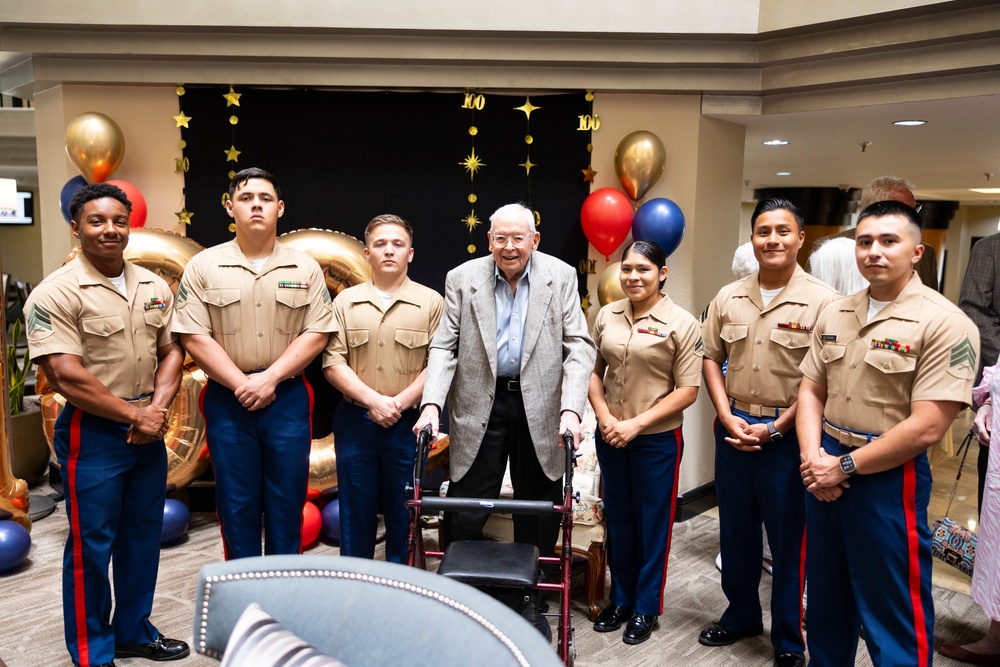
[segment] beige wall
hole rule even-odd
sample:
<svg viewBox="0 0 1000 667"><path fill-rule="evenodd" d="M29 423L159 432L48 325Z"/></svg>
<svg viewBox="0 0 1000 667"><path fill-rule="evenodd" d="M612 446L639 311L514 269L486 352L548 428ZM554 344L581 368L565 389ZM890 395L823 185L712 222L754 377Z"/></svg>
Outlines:
<svg viewBox="0 0 1000 667"><path fill-rule="evenodd" d="M66 181L80 174L65 153L65 131L67 123L82 112L97 111L111 117L121 128L126 140L125 158L111 178L130 182L143 194L148 206L147 228L160 228L184 234L173 212L180 210L184 176L175 172L174 158L181 154L177 144L181 136L172 117L179 109L175 86L55 86L39 94L34 99L39 176L39 195L36 211L41 221L40 233L42 249L41 262L43 273L47 274L60 266L75 243L60 210L59 195Z"/></svg>
<svg viewBox="0 0 1000 667"><path fill-rule="evenodd" d="M641 201L664 196L672 200L684 211L686 225L685 235L680 247L666 260L669 271L665 289L677 304L697 317L722 285L731 281L730 263L732 254L740 239L740 200L744 139L744 126L701 117L700 95L625 95L597 94L593 111L600 117L601 127L593 136L593 168L599 172L593 187L613 187L621 189L614 171L613 156L618 143L629 132L648 129L660 138L666 148L666 165L663 175ZM714 479L714 442L710 427L716 414L703 388L696 404L686 411L684 428L685 446L679 490L684 492ZM620 247L608 262L591 247L589 256L596 261L596 273L587 280L593 305L590 311L591 322L599 308L596 290L598 277L607 265L620 259Z"/></svg>
<svg viewBox="0 0 1000 667"><path fill-rule="evenodd" d="M760 0L760 15L758 32L765 32L811 25L886 12L937 4L947 4L946 0L839 0L835 2L804 2L800 0Z"/></svg>

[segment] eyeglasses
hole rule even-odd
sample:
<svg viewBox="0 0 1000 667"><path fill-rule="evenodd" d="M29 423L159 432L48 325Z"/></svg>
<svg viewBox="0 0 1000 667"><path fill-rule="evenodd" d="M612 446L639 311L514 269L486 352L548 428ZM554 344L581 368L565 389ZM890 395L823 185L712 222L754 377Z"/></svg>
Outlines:
<svg viewBox="0 0 1000 667"><path fill-rule="evenodd" d="M529 238L523 235L518 235L510 237L504 235L494 234L490 234L493 243L499 247L506 247L509 241L514 248L521 248Z"/></svg>

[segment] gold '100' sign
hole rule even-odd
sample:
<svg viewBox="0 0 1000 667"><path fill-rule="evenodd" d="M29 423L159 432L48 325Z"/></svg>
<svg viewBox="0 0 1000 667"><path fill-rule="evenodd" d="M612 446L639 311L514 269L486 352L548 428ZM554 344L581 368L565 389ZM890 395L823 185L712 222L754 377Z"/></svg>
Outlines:
<svg viewBox="0 0 1000 667"><path fill-rule="evenodd" d="M485 107L485 97L481 94L465 93L462 108L481 110Z"/></svg>
<svg viewBox="0 0 1000 667"><path fill-rule="evenodd" d="M579 122L578 131L597 131L600 126L600 120L598 115L578 115Z"/></svg>

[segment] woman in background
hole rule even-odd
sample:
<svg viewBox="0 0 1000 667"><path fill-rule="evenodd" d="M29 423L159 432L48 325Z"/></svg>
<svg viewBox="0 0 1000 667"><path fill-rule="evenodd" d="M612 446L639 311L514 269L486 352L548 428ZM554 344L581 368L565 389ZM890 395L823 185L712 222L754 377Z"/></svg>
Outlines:
<svg viewBox="0 0 1000 667"><path fill-rule="evenodd" d="M597 315L593 335L598 351L596 366L590 381L589 398L597 417L596 450L602 474L609 541L609 562L612 579L610 603L599 615L593 629L598 632L612 632L624 626L623 642L636 645L648 639L662 611L667 560L676 507L676 493L682 450L682 412L696 400L700 383L700 359L694 351L700 333L697 320L661 293L667 274L664 251L653 242L639 241L628 246L622 256L620 281L627 298L606 305Z"/></svg>

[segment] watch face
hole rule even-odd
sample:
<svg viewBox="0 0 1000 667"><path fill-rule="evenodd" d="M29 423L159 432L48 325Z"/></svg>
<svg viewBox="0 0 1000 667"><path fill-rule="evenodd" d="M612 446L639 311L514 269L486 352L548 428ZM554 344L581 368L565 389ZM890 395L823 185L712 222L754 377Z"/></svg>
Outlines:
<svg viewBox="0 0 1000 667"><path fill-rule="evenodd" d="M846 455L840 458L840 466L843 472L847 474L853 474L856 470L855 463L851 455Z"/></svg>

